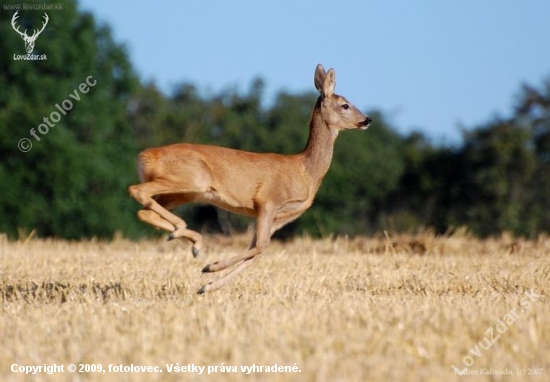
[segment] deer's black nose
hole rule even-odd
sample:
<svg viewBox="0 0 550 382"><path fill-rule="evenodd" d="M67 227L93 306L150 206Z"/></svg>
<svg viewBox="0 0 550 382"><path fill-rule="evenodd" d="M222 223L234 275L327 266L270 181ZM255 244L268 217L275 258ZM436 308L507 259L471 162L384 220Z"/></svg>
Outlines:
<svg viewBox="0 0 550 382"><path fill-rule="evenodd" d="M372 121L373 120L369 117L366 117L364 121L363 120L363 125L366 126L368 126Z"/></svg>

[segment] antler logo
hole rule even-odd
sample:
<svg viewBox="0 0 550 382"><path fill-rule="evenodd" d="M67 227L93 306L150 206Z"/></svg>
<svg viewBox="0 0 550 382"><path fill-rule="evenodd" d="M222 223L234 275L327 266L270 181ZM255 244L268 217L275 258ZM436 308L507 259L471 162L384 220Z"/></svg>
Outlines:
<svg viewBox="0 0 550 382"><path fill-rule="evenodd" d="M46 26L49 20L49 16L45 13L43 17L45 18L41 31L34 30L33 36L29 36L24 32L20 32L18 27L16 27L16 19L20 16L16 15L19 13L17 10L12 18L11 24L14 30L19 33L25 42L25 48L28 53L32 53L34 49L35 42L37 38L42 32Z"/></svg>

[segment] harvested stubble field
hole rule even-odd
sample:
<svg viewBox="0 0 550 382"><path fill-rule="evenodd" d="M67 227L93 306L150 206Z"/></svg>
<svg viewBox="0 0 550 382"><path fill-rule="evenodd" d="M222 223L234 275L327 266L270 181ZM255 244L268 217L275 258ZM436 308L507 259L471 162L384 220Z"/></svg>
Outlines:
<svg viewBox="0 0 550 382"><path fill-rule="evenodd" d="M463 233L442 237L430 235L348 239L342 238L313 239L300 237L289 242L274 242L256 264L222 290L199 296L195 290L218 275L201 275L202 266L224 257L235 255L247 247L247 237L207 237L205 254L193 260L186 242L143 241L135 242L126 240L74 242L55 240L0 241L0 380L28 380L24 374L11 372L12 365L97 364L160 366L162 373L66 373L34 375L31 380L82 380L169 381L183 380L248 381L337 381L400 380L404 381L503 380L550 380L550 238L544 236L533 242L504 237L482 241ZM274 366L298 366L300 373L241 372L241 366ZM191 373L169 373L166 364L206 366L202 375ZM207 366L237 366L237 372L218 372L208 375ZM507 370L541 375L509 376L483 374ZM451 366L463 369L472 356L469 371L479 375L459 376Z"/></svg>

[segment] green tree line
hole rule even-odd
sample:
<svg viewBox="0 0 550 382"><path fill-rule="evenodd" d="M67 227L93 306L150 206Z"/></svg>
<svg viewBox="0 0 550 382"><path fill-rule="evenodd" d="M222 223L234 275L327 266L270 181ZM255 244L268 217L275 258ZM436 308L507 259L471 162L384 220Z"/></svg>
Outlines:
<svg viewBox="0 0 550 382"><path fill-rule="evenodd" d="M314 92L297 93L279 92L269 106L265 106L264 81L257 77L244 91L232 88L208 95L191 83L181 83L168 94L161 92L155 84L143 82L134 70L124 46L114 41L109 26L98 24L93 15L80 10L74 2L63 2L63 11L55 11L37 42L34 54L47 54L47 60L14 60L14 54L25 55L24 42L11 26L13 12L1 11L0 16L0 209L0 231L16 238L20 230L35 230L38 235L69 238L110 237L118 231L131 238L157 234L154 229L138 221L135 215L140 206L127 195L127 186L138 182L135 167L135 157L144 148L179 142L205 143L259 152L297 153L303 149L307 141L309 117L317 96ZM442 232L465 225L481 237L508 231L518 235L533 236L550 230L550 105L550 80L536 86L522 86L512 118L498 118L464 132L463 143L457 146L436 145L421 133L399 134L380 111L368 111L374 122L366 132L353 131L341 134L337 140L332 165L310 210L282 231L282 236L306 233L317 235L337 234L360 235L385 230L411 232L428 229ZM196 230L230 233L246 229L250 221L207 206L185 206L176 211ZM42 23L41 11L20 12L18 22L24 31ZM46 130L38 127L66 100L73 106ZM90 75L96 84L83 94L79 87ZM17 145L24 138L30 140L33 148L23 153ZM69 97L77 90L80 100ZM34 128L39 141L29 133Z"/></svg>

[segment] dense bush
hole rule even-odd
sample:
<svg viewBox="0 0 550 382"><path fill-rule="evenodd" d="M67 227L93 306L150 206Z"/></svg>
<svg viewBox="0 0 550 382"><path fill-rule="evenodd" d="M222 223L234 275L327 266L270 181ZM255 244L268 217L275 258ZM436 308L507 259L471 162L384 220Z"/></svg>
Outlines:
<svg viewBox="0 0 550 382"><path fill-rule="evenodd" d="M140 208L127 194L127 186L138 181L135 172L135 156L144 148L182 141L212 144L259 152L297 153L305 147L308 133L307 124L317 93L290 94L282 91L266 108L261 78L254 80L247 91L232 89L207 96L189 82L179 85L168 95L161 93L153 83L141 83L134 71L123 46L113 41L109 27L97 25L93 15L79 10L73 2L69 2L49 22L35 48L35 54L47 53L47 61L13 60L13 53L25 54L23 41L11 28L9 17L0 19L0 179L0 231L16 237L19 229L36 231L38 235L72 238L89 237L109 237L118 231L133 238L156 232L137 220L134 213ZM413 231L432 228L439 232L465 225L481 236L507 231L529 236L550 230L550 147L550 81L539 87L523 87L513 118L496 120L465 132L463 145L441 148L419 133L401 136L387 123L382 112L369 111L374 123L366 132L352 131L342 133L336 142L333 163L320 189L314 206L297 221L284 229L282 234L371 234L378 230ZM227 232L245 229L250 221L201 206L178 209L195 229ZM39 125L67 98L73 107L43 134L38 131ZM21 12L18 22L26 28L41 23L41 12ZM29 152L21 152L17 146L21 138L28 138L33 145ZM79 86L89 78L97 83L86 93L80 92ZM80 101L68 96L79 92ZM30 134L32 128L40 141Z"/></svg>

